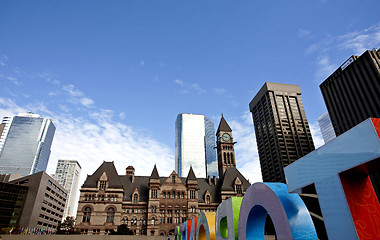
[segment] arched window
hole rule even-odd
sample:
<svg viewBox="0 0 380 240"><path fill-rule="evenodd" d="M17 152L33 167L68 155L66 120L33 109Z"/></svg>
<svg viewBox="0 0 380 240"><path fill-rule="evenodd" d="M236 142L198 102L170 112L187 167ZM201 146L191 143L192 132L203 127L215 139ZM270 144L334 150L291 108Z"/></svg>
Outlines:
<svg viewBox="0 0 380 240"><path fill-rule="evenodd" d="M206 204L210 204L211 203L211 199L210 195L207 195L206 198Z"/></svg>
<svg viewBox="0 0 380 240"><path fill-rule="evenodd" d="M151 225L155 225L155 218L153 216L151 219Z"/></svg>
<svg viewBox="0 0 380 240"><path fill-rule="evenodd" d="M114 208L110 207L107 211L107 217L106 222L109 223L113 223L114 221L114 216L115 212Z"/></svg>
<svg viewBox="0 0 380 240"><path fill-rule="evenodd" d="M230 160L230 155L231 154L227 153L227 163L230 164L231 163Z"/></svg>
<svg viewBox="0 0 380 240"><path fill-rule="evenodd" d="M90 207L86 207L84 210L82 222L90 222L91 214L91 209Z"/></svg>
<svg viewBox="0 0 380 240"><path fill-rule="evenodd" d="M226 159L226 153L224 152L223 154L224 164L227 164Z"/></svg>
<svg viewBox="0 0 380 240"><path fill-rule="evenodd" d="M165 200L166 196L166 192L163 192L163 197Z"/></svg>
<svg viewBox="0 0 380 240"><path fill-rule="evenodd" d="M174 190L172 193L172 198L175 199L175 195L176 195Z"/></svg>
<svg viewBox="0 0 380 240"><path fill-rule="evenodd" d="M133 203L136 204L138 203L138 195L136 192L133 196Z"/></svg>

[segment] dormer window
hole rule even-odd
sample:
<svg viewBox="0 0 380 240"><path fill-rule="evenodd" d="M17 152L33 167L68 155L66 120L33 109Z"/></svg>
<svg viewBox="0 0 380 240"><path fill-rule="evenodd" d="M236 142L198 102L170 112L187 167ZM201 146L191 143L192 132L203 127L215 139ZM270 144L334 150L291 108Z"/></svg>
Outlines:
<svg viewBox="0 0 380 240"><path fill-rule="evenodd" d="M107 181L99 181L99 190L106 190Z"/></svg>
<svg viewBox="0 0 380 240"><path fill-rule="evenodd" d="M242 194L242 186L240 185L236 185L236 190L237 194Z"/></svg>

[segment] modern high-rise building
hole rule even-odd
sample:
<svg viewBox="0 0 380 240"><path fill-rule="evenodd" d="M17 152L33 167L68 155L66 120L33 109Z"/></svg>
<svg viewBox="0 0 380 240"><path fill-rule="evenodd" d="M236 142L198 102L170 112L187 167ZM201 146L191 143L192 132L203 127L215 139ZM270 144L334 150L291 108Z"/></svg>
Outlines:
<svg viewBox="0 0 380 240"><path fill-rule="evenodd" d="M338 136L348 130L370 117L380 118L380 106L379 102L380 96L380 50L365 51L361 56L352 56L340 67L325 80L320 86L321 91L336 134Z"/></svg>
<svg viewBox="0 0 380 240"><path fill-rule="evenodd" d="M283 168L292 163L301 157L314 150L314 145L308 122L306 117L301 98L301 91L299 86L294 85L266 82L250 103L249 106L252 113L260 161L263 180L265 182L286 182Z"/></svg>
<svg viewBox="0 0 380 240"><path fill-rule="evenodd" d="M67 190L68 194L67 203L64 211L63 218L64 220L68 216L73 216L73 213L76 202L76 195L78 191L79 178L80 178L81 167L76 160L58 160L56 171L53 177L57 182Z"/></svg>
<svg viewBox="0 0 380 240"><path fill-rule="evenodd" d="M218 176L218 167L216 155L215 144L216 144L214 123L209 119L203 115L195 114L183 114L178 114L175 125L175 169L180 177L186 176L191 166L192 166L194 173L199 177L206 177L207 175L214 176Z"/></svg>
<svg viewBox="0 0 380 240"><path fill-rule="evenodd" d="M325 143L329 142L330 141L336 137L328 112L327 112L323 114L317 119L320 127L320 131L321 131L324 142Z"/></svg>
<svg viewBox="0 0 380 240"><path fill-rule="evenodd" d="M2 124L5 124L0 143L0 174L18 174L24 176L46 170L51 150L50 151L55 131L55 127L51 119L41 118L38 114L28 113L21 113L13 117L4 117Z"/></svg>

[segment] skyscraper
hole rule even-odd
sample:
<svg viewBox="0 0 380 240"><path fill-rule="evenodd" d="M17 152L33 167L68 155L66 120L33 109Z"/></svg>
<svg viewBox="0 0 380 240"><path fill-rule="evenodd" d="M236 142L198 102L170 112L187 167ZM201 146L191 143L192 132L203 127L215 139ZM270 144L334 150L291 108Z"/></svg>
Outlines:
<svg viewBox="0 0 380 240"><path fill-rule="evenodd" d="M380 107L379 103L380 95L380 49L373 51L366 51L360 56L352 56L340 67L325 80L320 86L321 91L329 114L336 134L338 136L366 119L370 117L380 118Z"/></svg>
<svg viewBox="0 0 380 240"><path fill-rule="evenodd" d="M50 150L55 131L55 127L51 119L41 118L38 114L28 113L21 113L13 117L4 117L3 122L5 125L1 138L0 147L0 174L16 173L24 176L46 170L51 151Z"/></svg>
<svg viewBox="0 0 380 240"><path fill-rule="evenodd" d="M323 114L318 118L318 124L319 124L322 135L324 142L325 143L326 143L330 141L336 137L333 126L332 125L329 114L327 112Z"/></svg>
<svg viewBox="0 0 380 240"><path fill-rule="evenodd" d="M79 179L80 177L81 167L77 161L73 160L58 160L56 171L53 177L57 182L67 190L68 194L67 203L64 210L63 219L64 219L68 216L73 216L73 211L75 206L76 200L76 196L78 189Z"/></svg>
<svg viewBox="0 0 380 240"><path fill-rule="evenodd" d="M262 173L263 181L268 182L285 182L285 177L283 168L292 163L301 157L314 150L314 145L306 117L301 98L301 91L299 86L295 85L283 84L266 82L250 103L249 106L252 113Z"/></svg>
<svg viewBox="0 0 380 240"><path fill-rule="evenodd" d="M380 96L380 49L376 49L372 51L366 51L360 56L352 56L324 81L320 86L321 91L336 134L338 136L348 130L370 117L380 118L380 106L379 102ZM371 181L380 200L380 172L370 174Z"/></svg>
<svg viewBox="0 0 380 240"><path fill-rule="evenodd" d="M195 114L178 114L175 125L175 169L180 177L185 176L189 171L191 165L194 172L197 177L206 177L206 175L214 176L218 175L215 145L215 131L213 122L203 115Z"/></svg>

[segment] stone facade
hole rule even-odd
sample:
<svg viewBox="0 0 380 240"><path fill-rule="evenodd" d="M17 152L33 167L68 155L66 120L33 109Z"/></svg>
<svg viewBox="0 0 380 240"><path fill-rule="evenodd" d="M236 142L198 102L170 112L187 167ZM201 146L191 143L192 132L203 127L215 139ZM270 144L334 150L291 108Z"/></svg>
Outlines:
<svg viewBox="0 0 380 240"><path fill-rule="evenodd" d="M217 142L217 151L222 151L219 159L222 172L219 177L197 178L191 167L186 178L180 176L174 171L167 177L160 177L155 165L150 176L135 176L135 170L132 166L126 167L126 175L118 175L113 162L104 162L93 174L88 176L81 189L76 222L76 227L84 234L107 234L111 229L116 230L118 225L125 224L137 235L145 235L152 236L173 234L175 226L198 215L199 211L210 212L215 212L219 204L224 200L232 196L242 196L250 184L236 168L233 148L222 147L233 144L232 131L223 117L218 129L217 136L227 133L232 137L228 138L219 138ZM222 152L227 150L229 155ZM224 156L229 156L227 160Z"/></svg>

